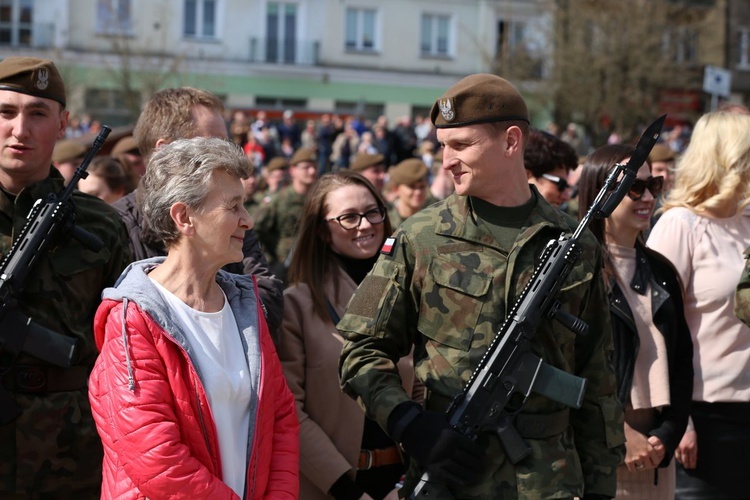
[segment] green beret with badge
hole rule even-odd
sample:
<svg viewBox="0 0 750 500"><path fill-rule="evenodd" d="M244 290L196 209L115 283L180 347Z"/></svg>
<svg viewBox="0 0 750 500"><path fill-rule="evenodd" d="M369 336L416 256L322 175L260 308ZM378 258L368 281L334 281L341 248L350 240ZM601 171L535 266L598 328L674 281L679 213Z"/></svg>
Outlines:
<svg viewBox="0 0 750 500"><path fill-rule="evenodd" d="M510 82L498 76L490 74L475 74L461 80L449 89L434 103L430 114L432 122L436 128L453 128L476 124L509 121L521 121L530 122L528 109L522 96Z"/></svg>
<svg viewBox="0 0 750 500"><path fill-rule="evenodd" d="M64 108L66 104L66 94L63 80L54 63L50 60L31 57L7 57L0 62L0 90L8 90L42 98L54 100L60 103Z"/></svg>

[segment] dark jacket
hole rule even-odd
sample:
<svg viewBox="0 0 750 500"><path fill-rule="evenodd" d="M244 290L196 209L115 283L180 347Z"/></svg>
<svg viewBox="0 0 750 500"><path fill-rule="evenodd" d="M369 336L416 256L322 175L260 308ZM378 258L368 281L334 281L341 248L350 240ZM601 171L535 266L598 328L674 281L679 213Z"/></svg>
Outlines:
<svg viewBox="0 0 750 500"><path fill-rule="evenodd" d="M243 244L243 262L226 265L223 270L236 274L255 275L259 290L259 294L271 335L275 343L278 341L278 332L283 316L283 283L272 274L263 253L256 233L252 229L246 232ZM137 202L138 189L116 201L113 206L119 214L127 230L133 261L141 260L153 257L166 255L166 249L162 241L144 227L144 221Z"/></svg>
<svg viewBox="0 0 750 500"><path fill-rule="evenodd" d="M657 416L657 425L647 434L658 437L668 450L660 467L667 466L684 433L688 420L692 396L693 376L692 358L693 354L692 338L684 316L682 290L676 270L664 256L636 242L636 271L630 285L638 294L645 294L650 283L653 318L653 323L664 337L667 351L670 395L670 405L662 409ZM625 405L630 398L635 362L640 343L632 312L621 289L613 280L610 296L610 305L614 342L614 364L620 401Z"/></svg>

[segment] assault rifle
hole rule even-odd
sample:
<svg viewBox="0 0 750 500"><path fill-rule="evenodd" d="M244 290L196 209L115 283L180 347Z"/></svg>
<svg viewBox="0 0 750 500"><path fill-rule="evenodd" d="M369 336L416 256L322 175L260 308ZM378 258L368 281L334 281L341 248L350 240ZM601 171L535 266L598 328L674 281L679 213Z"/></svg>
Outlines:
<svg viewBox="0 0 750 500"><path fill-rule="evenodd" d="M27 217L27 222L0 266L0 353L11 362L0 365L0 377L11 369L19 353L24 352L50 364L63 368L69 368L77 357L77 339L51 330L35 322L21 311L18 301L33 270L40 258L62 238L73 237L89 249L97 251L103 247L103 243L98 237L75 225L75 210L72 194L79 180L88 176L87 168L90 162L103 145L111 129L104 126L64 191L60 194L51 193L45 198L37 199ZM0 384L0 424L10 423L21 411L4 387Z"/></svg>
<svg viewBox="0 0 750 500"><path fill-rule="evenodd" d="M627 164L617 164L608 175L602 188L573 234L563 233L559 238L548 243L532 276L462 392L455 397L446 411L450 426L473 440L482 432L496 432L511 463L516 464L530 454L530 449L513 424L513 419L521 410L532 391L574 409L581 408L586 387L586 380L547 364L531 350L530 343L542 321L552 319L557 320L574 333L585 335L589 326L581 320L561 310L557 295L581 254L579 239L593 217L601 219L609 216L627 193L660 134L666 115L663 115L646 129ZM444 485L432 481L425 471L410 498L435 498Z"/></svg>

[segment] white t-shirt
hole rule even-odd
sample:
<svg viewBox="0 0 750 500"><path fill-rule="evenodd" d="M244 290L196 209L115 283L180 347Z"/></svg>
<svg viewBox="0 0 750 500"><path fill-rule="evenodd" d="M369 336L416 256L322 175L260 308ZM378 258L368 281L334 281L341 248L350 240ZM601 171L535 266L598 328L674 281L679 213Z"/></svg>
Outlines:
<svg viewBox="0 0 750 500"><path fill-rule="evenodd" d="M233 313L225 296L222 311L207 313L191 308L168 290L152 279L154 283L184 328L184 334L192 350L199 368L217 431L224 483L231 487L240 497L244 497L248 455L248 434L250 415L251 384L249 370L239 332Z"/></svg>

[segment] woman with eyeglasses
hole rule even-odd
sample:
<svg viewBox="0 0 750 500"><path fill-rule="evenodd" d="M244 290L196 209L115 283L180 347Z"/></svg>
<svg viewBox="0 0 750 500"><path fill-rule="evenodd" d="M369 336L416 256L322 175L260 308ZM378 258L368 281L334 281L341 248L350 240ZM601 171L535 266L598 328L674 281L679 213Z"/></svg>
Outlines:
<svg viewBox="0 0 750 500"><path fill-rule="evenodd" d="M374 264L391 228L384 201L371 183L358 173L347 170L323 175L316 183L308 195L300 222L297 242L289 269L279 353L289 386L295 396L300 424L300 496L301 500L320 499L369 499L396 498L394 488L405 470L400 450L375 422L366 417L361 407L340 390L338 375L338 361L344 342L335 327L354 291ZM403 380L413 380L413 368L409 357L403 359L399 366Z"/></svg>
<svg viewBox="0 0 750 500"><path fill-rule="evenodd" d="M524 164L529 182L534 185L547 202L558 208L565 208L565 204L569 202L571 195L571 187L568 182L568 174L578 166L578 157L572 145L549 133L532 128L524 152Z"/></svg>
<svg viewBox="0 0 750 500"><path fill-rule="evenodd" d="M608 286L614 345L614 364L619 398L625 410L626 456L617 473L618 486L616 498L649 499L667 499L675 497L675 466L671 459L687 426L692 390L692 342L683 312L682 289L676 271L666 258L645 246L643 232L648 229L656 197L661 193L664 178L651 176L650 164L646 161L638 170L636 179L626 196L607 219L591 219L590 228L602 246L605 258L604 276ZM615 164L627 163L635 149L626 145L607 145L590 154L583 166L579 182L579 219L583 218Z"/></svg>
<svg viewBox="0 0 750 500"><path fill-rule="evenodd" d="M750 462L750 329L734 315L734 294L744 266L743 253L750 243L750 116L725 112L712 112L704 115L696 122L689 145L676 163L674 184L663 204L663 213L649 235L648 245L668 258L678 271L684 288L686 316L695 347L694 367L695 375L691 415L694 431L687 432L675 455L682 465L677 471L677 498L703 499L748 498L747 475Z"/></svg>

